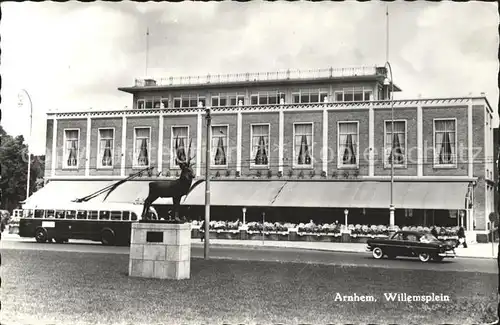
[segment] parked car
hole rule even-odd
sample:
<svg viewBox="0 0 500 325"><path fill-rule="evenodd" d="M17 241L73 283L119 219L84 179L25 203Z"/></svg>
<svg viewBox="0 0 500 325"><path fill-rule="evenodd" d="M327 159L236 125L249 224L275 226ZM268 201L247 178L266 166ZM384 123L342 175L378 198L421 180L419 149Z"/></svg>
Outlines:
<svg viewBox="0 0 500 325"><path fill-rule="evenodd" d="M455 253L454 246L448 243L441 241L429 233L414 231L398 231L389 238L379 238L369 239L367 242L367 250L372 251L372 254L375 259L380 259L385 256L391 259L393 259L399 256L418 257L423 262L428 262L431 258L435 261L441 261L446 257L455 258Z"/></svg>

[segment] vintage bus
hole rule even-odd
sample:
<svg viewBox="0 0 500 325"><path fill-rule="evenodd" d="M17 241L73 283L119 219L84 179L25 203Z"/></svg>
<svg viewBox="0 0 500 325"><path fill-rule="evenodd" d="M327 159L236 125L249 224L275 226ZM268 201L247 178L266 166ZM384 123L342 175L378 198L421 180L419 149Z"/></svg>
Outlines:
<svg viewBox="0 0 500 325"><path fill-rule="evenodd" d="M86 202L84 203L69 203L56 205L46 206L27 207L22 209L22 216L19 223L19 236L35 238L38 243L51 242L54 240L58 243L64 243L69 241L69 239L85 239L95 241L100 241L105 245L126 245L130 243L131 227L132 223L140 221L143 207L142 205L124 203L94 203ZM158 215L155 209L151 207L149 213L151 218L158 219Z"/></svg>

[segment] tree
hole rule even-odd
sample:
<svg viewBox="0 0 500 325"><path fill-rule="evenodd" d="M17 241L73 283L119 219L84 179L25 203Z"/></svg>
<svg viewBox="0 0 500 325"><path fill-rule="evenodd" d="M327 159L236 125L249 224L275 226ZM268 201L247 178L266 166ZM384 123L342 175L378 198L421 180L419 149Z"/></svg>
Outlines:
<svg viewBox="0 0 500 325"><path fill-rule="evenodd" d="M21 135L14 137L7 134L4 129L0 126L0 159L1 169L0 188L2 191L2 201L0 206L4 209L11 211L19 206L21 201L26 200L26 186L28 161L27 152L27 146L24 142L24 137ZM38 178L43 177L44 163L44 159L39 159L45 156L37 156L31 155L30 196L36 189L36 183Z"/></svg>

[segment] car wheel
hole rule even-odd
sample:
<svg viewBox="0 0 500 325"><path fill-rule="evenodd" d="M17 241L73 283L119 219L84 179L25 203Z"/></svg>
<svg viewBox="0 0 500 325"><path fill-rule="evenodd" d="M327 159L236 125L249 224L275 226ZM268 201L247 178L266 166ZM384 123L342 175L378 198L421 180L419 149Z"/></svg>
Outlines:
<svg viewBox="0 0 500 325"><path fill-rule="evenodd" d="M433 260L439 262L443 261L444 257L442 256L437 255L433 257Z"/></svg>
<svg viewBox="0 0 500 325"><path fill-rule="evenodd" d="M48 239L47 232L44 228L37 228L35 232L35 238L38 243L45 243L47 240Z"/></svg>
<svg viewBox="0 0 500 325"><path fill-rule="evenodd" d="M383 252L381 248L377 247L375 247L372 252L373 257L376 259L381 259L383 256Z"/></svg>
<svg viewBox="0 0 500 325"><path fill-rule="evenodd" d="M102 244L107 245L107 246L114 245L115 241L115 236L113 232L111 230L107 229L103 231L101 235L101 240Z"/></svg>
<svg viewBox="0 0 500 325"><path fill-rule="evenodd" d="M425 253L419 253L419 255L418 256L421 262L428 262L430 259L430 255L431 254L423 252Z"/></svg>

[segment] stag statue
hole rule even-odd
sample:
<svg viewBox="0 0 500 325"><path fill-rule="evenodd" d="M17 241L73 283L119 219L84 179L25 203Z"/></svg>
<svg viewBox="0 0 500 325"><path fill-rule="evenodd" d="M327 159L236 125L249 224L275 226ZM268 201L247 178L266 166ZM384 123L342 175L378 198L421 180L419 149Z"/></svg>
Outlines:
<svg viewBox="0 0 500 325"><path fill-rule="evenodd" d="M173 211L175 220L179 221L179 213L181 198L188 195L191 190L204 180L199 180L192 185L192 181L195 177L192 167L193 165L191 154L191 140L190 142L187 157L184 161L179 159L179 158L176 154L175 161L179 166L181 170L179 178L175 180L154 181L149 183L149 192L147 197L144 202L144 206L142 214L142 219L147 219L147 212L154 201L159 198L172 198L173 202Z"/></svg>

